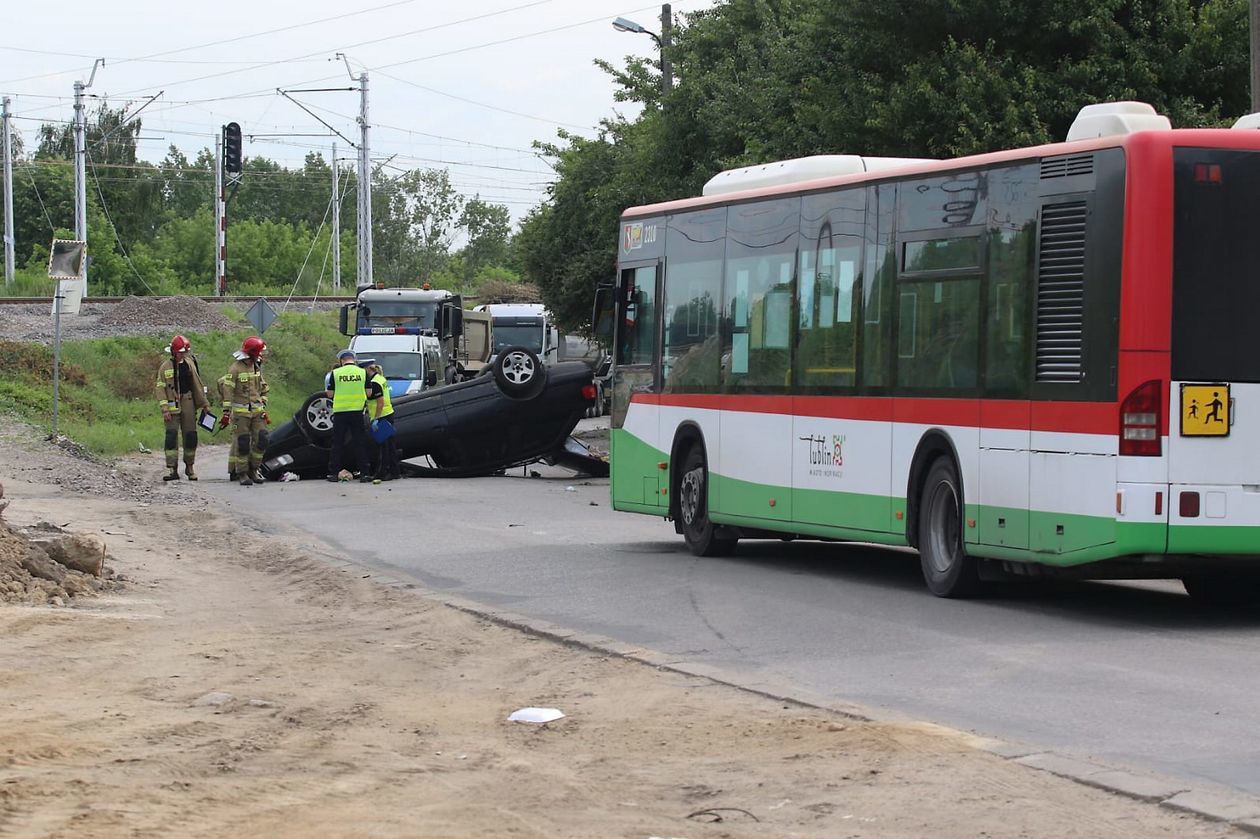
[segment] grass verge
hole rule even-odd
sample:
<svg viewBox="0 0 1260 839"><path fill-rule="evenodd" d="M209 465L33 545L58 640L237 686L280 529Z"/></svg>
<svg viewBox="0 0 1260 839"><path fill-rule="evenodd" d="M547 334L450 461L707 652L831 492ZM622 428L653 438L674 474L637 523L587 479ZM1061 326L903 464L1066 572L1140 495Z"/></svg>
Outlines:
<svg viewBox="0 0 1260 839"><path fill-rule="evenodd" d="M142 444L155 452L162 449L163 427L155 393L156 373L170 335L66 341L62 345L58 407L58 430L97 454L112 456L135 450ZM270 387L269 411L274 426L288 420L308 395L320 389L336 352L348 340L337 332L336 311L304 314L286 313L264 335L268 348L263 370ZM52 431L52 349L43 345L0 341L0 357L5 359L6 376L0 377L0 411L12 412L37 427ZM252 331L247 323L230 332L188 333L216 414L221 410L215 383L231 363L232 353ZM225 435L201 431L201 444L227 441Z"/></svg>

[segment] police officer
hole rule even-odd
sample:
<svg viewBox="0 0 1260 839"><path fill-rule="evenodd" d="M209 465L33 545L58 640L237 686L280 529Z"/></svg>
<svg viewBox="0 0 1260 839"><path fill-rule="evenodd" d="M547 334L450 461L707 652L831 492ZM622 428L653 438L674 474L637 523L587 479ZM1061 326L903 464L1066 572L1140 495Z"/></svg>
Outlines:
<svg viewBox="0 0 1260 839"><path fill-rule="evenodd" d="M388 381L383 374L383 369L379 363L373 363L367 367L371 382L376 384L381 388L382 397L377 403L372 426L374 431L383 423L392 423L393 410ZM401 463L394 436L390 435L378 448L378 464L377 476L382 482L401 478Z"/></svg>
<svg viewBox="0 0 1260 839"><path fill-rule="evenodd" d="M347 349L338 354L339 366L332 370L326 395L333 400L333 427L327 481L337 482L342 468L344 440L347 433L351 436L354 449L355 464L360 471L360 482L368 483L373 480L369 471L369 453L364 410L369 400L375 401L378 414L382 403L381 386L369 380L366 371L357 364L354 352Z"/></svg>
<svg viewBox="0 0 1260 839"><path fill-rule="evenodd" d="M159 364L155 389L165 428L164 450L168 474L163 477L164 481L178 480L179 441L182 432L185 475L190 482L197 480L194 465L198 441L197 422L200 413L210 408L195 356L191 352L191 343L184 335L175 335L167 349L169 356Z"/></svg>
<svg viewBox="0 0 1260 839"><path fill-rule="evenodd" d="M259 471L268 439L266 427L270 422L266 409L269 387L260 371L266 346L260 337L251 336L243 342L241 349L233 354L234 360L227 371L221 426L233 425L234 446L229 456L229 472L238 475L241 487L264 483Z"/></svg>

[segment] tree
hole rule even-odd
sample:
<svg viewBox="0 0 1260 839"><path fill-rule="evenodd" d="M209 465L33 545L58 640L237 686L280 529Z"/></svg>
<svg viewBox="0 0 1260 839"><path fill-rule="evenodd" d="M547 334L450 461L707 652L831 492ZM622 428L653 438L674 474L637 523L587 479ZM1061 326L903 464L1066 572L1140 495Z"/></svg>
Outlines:
<svg viewBox="0 0 1260 839"><path fill-rule="evenodd" d="M488 267L501 265L507 260L511 232L510 213L506 206L483 202L478 195L467 201L459 220L459 226L466 232L467 242L462 251L464 287L471 287L478 278L481 271Z"/></svg>
<svg viewBox="0 0 1260 839"><path fill-rule="evenodd" d="M850 153L877 156L946 157L1061 140L1080 107L1091 102L1128 99L1148 100L1178 126L1212 125L1245 111L1248 75L1247 4L1244 0L1067 0L1031 4L1017 0L910 0L896 4L837 0L731 0L690 15L676 28L672 56L678 84L664 102L648 62L630 58L622 71L597 61L621 87L615 98L644 104L636 120L607 120L593 140L561 134L558 143L541 147L555 163L557 178L546 201L524 220L514 245L526 278L540 285L543 298L568 328L584 323L595 285L612 276L619 213L628 206L697 195L708 179L723 169L804 155Z"/></svg>

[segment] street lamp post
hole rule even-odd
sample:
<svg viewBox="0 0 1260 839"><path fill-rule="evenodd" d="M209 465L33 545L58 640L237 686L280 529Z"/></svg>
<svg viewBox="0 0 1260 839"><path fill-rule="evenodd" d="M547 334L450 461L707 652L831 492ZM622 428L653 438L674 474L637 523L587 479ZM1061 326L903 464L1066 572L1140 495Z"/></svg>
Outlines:
<svg viewBox="0 0 1260 839"><path fill-rule="evenodd" d="M662 4L660 20L661 24L661 34L659 35L633 21L619 17L612 22L613 27L619 31L629 32L637 34L647 34L657 43L660 57L662 95L667 95L671 92L673 85L672 65L670 58L672 31L672 15L670 3Z"/></svg>

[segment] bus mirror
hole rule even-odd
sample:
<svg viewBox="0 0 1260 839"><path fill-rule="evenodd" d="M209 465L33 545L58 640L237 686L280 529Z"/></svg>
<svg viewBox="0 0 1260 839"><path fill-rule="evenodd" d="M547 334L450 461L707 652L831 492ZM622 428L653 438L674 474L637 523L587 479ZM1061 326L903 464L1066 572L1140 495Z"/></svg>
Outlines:
<svg viewBox="0 0 1260 839"><path fill-rule="evenodd" d="M592 316L593 334L597 339L606 343L610 342L612 338L614 320L612 308L614 288L610 286L600 286L596 290Z"/></svg>
<svg viewBox="0 0 1260 839"><path fill-rule="evenodd" d="M349 335L348 326L349 303L341 306L339 309L339 330L340 334Z"/></svg>

